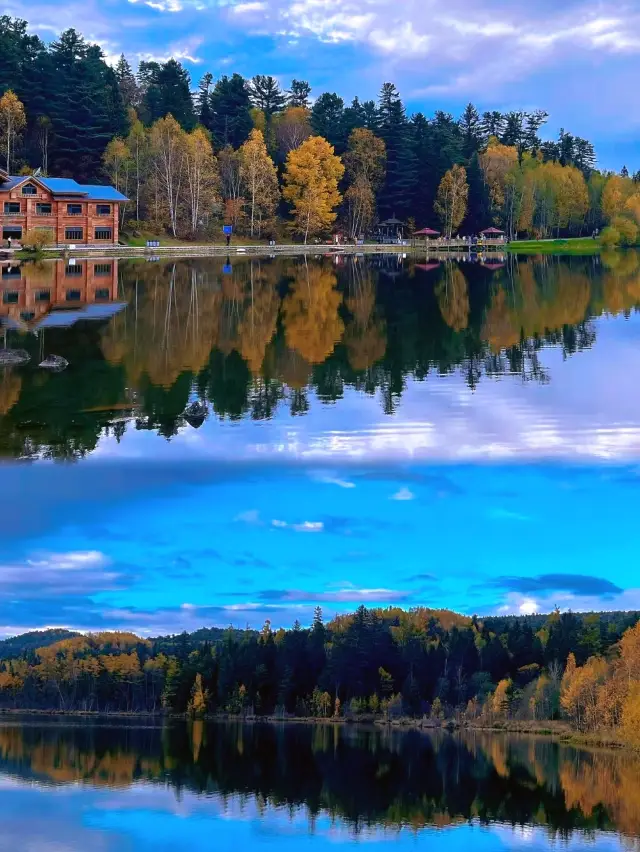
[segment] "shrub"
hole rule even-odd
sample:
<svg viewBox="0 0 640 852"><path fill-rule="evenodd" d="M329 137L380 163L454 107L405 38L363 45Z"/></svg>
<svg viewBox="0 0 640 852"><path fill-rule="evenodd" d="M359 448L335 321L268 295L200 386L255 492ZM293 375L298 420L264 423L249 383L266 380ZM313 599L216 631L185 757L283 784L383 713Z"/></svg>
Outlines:
<svg viewBox="0 0 640 852"><path fill-rule="evenodd" d="M603 246L611 248L620 244L621 236L618 230L612 226L608 226L603 229L600 237L601 243Z"/></svg>
<svg viewBox="0 0 640 852"><path fill-rule="evenodd" d="M620 235L620 245L625 246L633 246L637 244L638 238L638 227L632 219L622 216L614 218L612 225L618 232Z"/></svg>
<svg viewBox="0 0 640 852"><path fill-rule="evenodd" d="M40 253L44 248L52 243L53 239L50 231L44 229L32 228L24 235L21 241L23 248L35 252Z"/></svg>

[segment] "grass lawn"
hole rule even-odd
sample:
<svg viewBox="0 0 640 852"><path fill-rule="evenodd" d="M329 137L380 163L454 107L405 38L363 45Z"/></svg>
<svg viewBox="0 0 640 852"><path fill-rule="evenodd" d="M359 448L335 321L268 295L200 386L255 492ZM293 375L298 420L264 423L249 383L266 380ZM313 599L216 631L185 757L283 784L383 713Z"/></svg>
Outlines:
<svg viewBox="0 0 640 852"><path fill-rule="evenodd" d="M600 242L589 237L567 239L518 241L511 242L507 246L507 250L513 253L532 254L598 254L602 248Z"/></svg>

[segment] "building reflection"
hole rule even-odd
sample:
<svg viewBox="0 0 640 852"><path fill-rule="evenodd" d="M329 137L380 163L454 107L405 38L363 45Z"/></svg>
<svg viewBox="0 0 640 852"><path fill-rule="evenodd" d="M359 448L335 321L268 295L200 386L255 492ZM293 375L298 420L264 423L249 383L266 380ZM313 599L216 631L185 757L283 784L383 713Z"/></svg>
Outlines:
<svg viewBox="0 0 640 852"><path fill-rule="evenodd" d="M72 259L27 263L6 262L0 265L0 321L5 328L23 332L35 332L48 327L68 327L81 320L105 320L125 307L125 302L118 300L118 259L111 258L78 260Z"/></svg>

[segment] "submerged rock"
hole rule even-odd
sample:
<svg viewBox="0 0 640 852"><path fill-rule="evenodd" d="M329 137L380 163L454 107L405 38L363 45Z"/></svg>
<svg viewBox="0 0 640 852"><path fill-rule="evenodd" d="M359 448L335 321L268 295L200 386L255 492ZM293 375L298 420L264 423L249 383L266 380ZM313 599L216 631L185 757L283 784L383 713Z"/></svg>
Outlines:
<svg viewBox="0 0 640 852"><path fill-rule="evenodd" d="M199 401L194 401L186 408L183 415L186 421L194 428L199 428L203 424L207 417L208 413L207 407Z"/></svg>
<svg viewBox="0 0 640 852"><path fill-rule="evenodd" d="M54 371L62 371L68 366L69 362L64 357L56 355L48 355L39 365L40 367Z"/></svg>
<svg viewBox="0 0 640 852"><path fill-rule="evenodd" d="M31 357L27 351L19 349L0 349L0 367L7 366L19 366L28 363L31 359Z"/></svg>

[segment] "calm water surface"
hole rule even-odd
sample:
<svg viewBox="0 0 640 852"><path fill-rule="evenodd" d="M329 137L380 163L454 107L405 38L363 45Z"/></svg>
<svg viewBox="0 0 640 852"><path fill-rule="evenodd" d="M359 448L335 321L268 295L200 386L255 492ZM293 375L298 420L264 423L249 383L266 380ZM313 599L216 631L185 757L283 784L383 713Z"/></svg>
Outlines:
<svg viewBox="0 0 640 852"><path fill-rule="evenodd" d="M122 262L97 260L0 267L2 337L8 347L29 352L29 364L0 370L0 453L3 457L0 526L0 634L45 627L128 630L147 636L211 626L308 623L319 604L327 618L361 604L448 607L470 614L578 609L640 609L638 497L640 482L640 255L622 253L600 258L501 258L489 263L456 263L388 256ZM0 725L0 850L297 850L389 844L401 849L632 849L640 832L640 766L631 755L573 750L542 739L441 736L322 727L131 726L22 722ZM51 373L37 365L49 353L68 359L68 369Z"/></svg>
<svg viewBox="0 0 640 852"><path fill-rule="evenodd" d="M578 750L539 738L475 734L457 736L319 726L250 726L180 722L167 727L20 722L0 726L1 850L220 850L333 849L339 847L393 845L396 849L479 850L622 850L638 848L640 763L629 755Z"/></svg>

